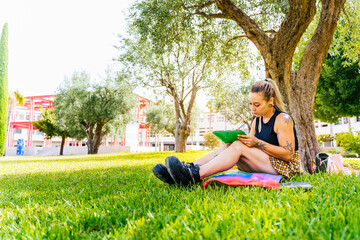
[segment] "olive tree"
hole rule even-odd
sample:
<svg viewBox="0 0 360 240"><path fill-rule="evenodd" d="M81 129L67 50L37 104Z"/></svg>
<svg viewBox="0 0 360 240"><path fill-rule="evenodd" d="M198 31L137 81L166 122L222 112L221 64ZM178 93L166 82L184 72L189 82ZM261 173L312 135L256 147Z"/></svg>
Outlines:
<svg viewBox="0 0 360 240"><path fill-rule="evenodd" d="M86 135L88 151L89 154L96 154L100 145L104 135L121 136L125 129L126 125L132 118L132 111L135 101L132 92L132 88L126 81L122 75L115 77L108 77L103 81L99 83L91 83L89 74L82 72L80 73L74 73L70 79L65 79L64 83L58 89L54 100L55 114L60 128L69 132L81 130Z"/></svg>
<svg viewBox="0 0 360 240"><path fill-rule="evenodd" d="M183 16L178 22L187 24L191 26L212 26L207 28L202 28L194 34L198 36L215 33L212 41L208 41L203 45L221 42L230 47L238 43L247 39L253 43L262 57L264 64L266 77L271 78L278 84L289 112L295 121L296 130L298 134L300 155L303 169L311 172L311 161L319 151L317 139L313 122L313 108L316 90L323 63L333 37L341 11L344 7L345 0L307 0L299 1L295 0L283 1L276 0L264 1L258 0L252 1L234 0L151 0L149 1L141 1L141 5L152 6L157 5L164 9L168 9L169 15L176 19ZM305 44L301 60L297 69L293 68L293 57L302 37L309 26L315 19L317 23L312 33L307 36L309 40ZM164 11L152 11L153 20L149 22L158 21L162 24L168 23L161 17ZM143 27L152 29L153 25L144 20ZM167 33L172 32L171 27L161 29ZM318 19L313 18L318 10L320 12ZM148 7L147 13L155 8ZM238 55L238 61L242 59L242 55ZM145 40L152 40L146 36ZM192 22L188 19L197 19ZM149 49L144 48L145 53ZM198 15L202 17L199 21ZM141 13L136 16L141 17Z"/></svg>
<svg viewBox="0 0 360 240"><path fill-rule="evenodd" d="M128 37L122 37L118 48L120 52L119 60L122 64L126 72L131 74L138 84L157 90L159 94L166 95L172 99L176 117L175 140L175 152L185 152L187 139L191 133L191 116L198 92L202 89L217 88L225 76L229 76L229 72L232 68L234 73L245 63L237 59L237 54L245 53L248 48L236 48L237 45L230 45L226 48L223 42L212 41L212 39L222 34L222 33L212 31L212 26L208 24L201 24L202 17L198 16L195 18L187 17L188 12L176 1L138 1L133 4L128 19Z"/></svg>

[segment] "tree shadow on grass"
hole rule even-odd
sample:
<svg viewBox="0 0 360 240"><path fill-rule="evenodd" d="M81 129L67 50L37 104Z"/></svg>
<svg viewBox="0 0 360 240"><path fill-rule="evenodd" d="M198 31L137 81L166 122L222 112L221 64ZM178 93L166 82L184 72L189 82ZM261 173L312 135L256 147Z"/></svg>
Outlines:
<svg viewBox="0 0 360 240"><path fill-rule="evenodd" d="M0 160L0 165L23 163L54 162L72 162L77 161L81 162L98 161L121 160L147 160L151 159L162 158L165 160L166 156L173 154L173 152L162 152L156 153L150 152L152 153L131 153L123 154L125 153L119 154L107 154L103 156L95 154L93 155L86 155L60 156L57 157L55 156L44 157L42 156L38 159L19 157L19 159L5 160Z"/></svg>
<svg viewBox="0 0 360 240"><path fill-rule="evenodd" d="M152 162L134 166L121 166L73 171L65 171L53 173L39 173L2 176L0 182L0 205L2 216L1 229L14 238L28 238L40 235L44 238L58 236L65 238L99 238L113 234L120 238L126 238L130 236L151 237L155 238L157 233L173 224L179 227L179 218L190 224L208 215L209 222L216 221L218 215L213 213L219 206L223 209L232 209L239 204L248 202L257 207L262 207L264 201L269 199L275 202L280 198L284 201L289 201L287 194L276 191L263 190L257 187L236 188L227 186L217 187L212 187L203 191L201 186L195 186L188 188L178 188L169 186L156 179L151 172ZM328 189L329 182L340 185L345 181L338 181L341 177L333 179L329 176L311 176L325 184L313 193L308 194L296 193L297 197L301 196L312 199L316 197L325 201L328 197L318 193ZM342 189L341 200L354 200L355 192L358 192L357 178L347 189ZM21 229L30 225L34 227L27 229L24 234ZM346 199L345 194L351 194ZM341 186L334 186L336 190Z"/></svg>
<svg viewBox="0 0 360 240"><path fill-rule="evenodd" d="M116 167L68 172L25 174L2 176L0 184L0 207L4 213L12 213L4 216L4 223L19 225L20 230L22 222L33 222L35 217L45 226L49 225L47 230L42 229L48 233L52 231L50 225L55 224L62 226L68 225L62 231L75 231L88 233L93 232L106 234L117 228L124 228L130 219L146 218L149 211L156 211L165 207L162 198L167 198L174 189L162 184L153 175L151 171L152 163L136 166ZM19 221L13 222L14 216ZM180 193L176 196L181 197Z"/></svg>

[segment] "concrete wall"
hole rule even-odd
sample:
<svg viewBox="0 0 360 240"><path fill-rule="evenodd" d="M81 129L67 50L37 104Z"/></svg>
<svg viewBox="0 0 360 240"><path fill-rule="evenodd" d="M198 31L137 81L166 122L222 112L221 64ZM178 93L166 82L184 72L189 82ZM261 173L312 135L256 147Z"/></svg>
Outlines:
<svg viewBox="0 0 360 240"><path fill-rule="evenodd" d="M132 153L141 152L151 152L160 151L152 147L130 146L100 146L98 154L104 153L108 153L121 152L128 151ZM24 147L24 156L42 156L59 155L60 151L60 147ZM64 147L64 155L87 155L87 146L73 146L71 147ZM17 147L6 147L6 156L16 156ZM187 145L185 150L203 150L208 149L203 146Z"/></svg>
<svg viewBox="0 0 360 240"><path fill-rule="evenodd" d="M59 155L60 151L60 147L25 147L24 150L24 156L32 156L53 155ZM64 155L86 155L88 150L86 146L75 146L71 147L64 147ZM100 146L98 153L108 153L119 152L130 151L130 147L128 146ZM6 150L6 156L16 156L17 147L7 147Z"/></svg>
<svg viewBox="0 0 360 240"><path fill-rule="evenodd" d="M151 147L135 146L131 146L130 148L130 152L134 153L139 152L154 152L156 151L155 147Z"/></svg>

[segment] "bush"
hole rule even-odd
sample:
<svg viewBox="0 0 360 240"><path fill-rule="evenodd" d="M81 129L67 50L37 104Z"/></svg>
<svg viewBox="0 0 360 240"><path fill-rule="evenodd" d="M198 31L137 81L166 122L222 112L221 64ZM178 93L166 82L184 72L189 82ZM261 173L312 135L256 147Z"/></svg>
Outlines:
<svg viewBox="0 0 360 240"><path fill-rule="evenodd" d="M344 162L348 163L352 168L356 169L360 169L360 161L356 160L351 160L345 159ZM345 163L344 165L346 165Z"/></svg>
<svg viewBox="0 0 360 240"><path fill-rule="evenodd" d="M341 157L348 158L354 158L358 157L357 154L354 153L344 152L340 154L343 156Z"/></svg>
<svg viewBox="0 0 360 240"><path fill-rule="evenodd" d="M203 137L204 137L204 146L210 147L212 148L221 146L221 140L217 137L211 132L206 132Z"/></svg>
<svg viewBox="0 0 360 240"><path fill-rule="evenodd" d="M360 135L356 136L355 136L351 133L343 136L341 140L341 144L345 151L350 152L355 152L359 157L360 153Z"/></svg>
<svg viewBox="0 0 360 240"><path fill-rule="evenodd" d="M339 149L335 148L331 148L329 149L324 149L323 152L333 154L331 155L337 154L341 154L342 156L342 151Z"/></svg>
<svg viewBox="0 0 360 240"><path fill-rule="evenodd" d="M335 139L332 135L328 134L320 134L322 135L317 135L318 141L320 145L322 142L330 142L334 140Z"/></svg>
<svg viewBox="0 0 360 240"><path fill-rule="evenodd" d="M342 145L343 139L350 135L352 135L352 133L338 133L338 135L337 133L335 137L337 145L337 146L342 147Z"/></svg>

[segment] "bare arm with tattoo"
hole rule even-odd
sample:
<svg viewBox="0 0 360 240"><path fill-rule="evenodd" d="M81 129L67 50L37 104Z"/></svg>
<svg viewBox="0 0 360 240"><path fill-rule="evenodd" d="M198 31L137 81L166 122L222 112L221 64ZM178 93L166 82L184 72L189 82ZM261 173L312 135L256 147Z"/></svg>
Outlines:
<svg viewBox="0 0 360 240"><path fill-rule="evenodd" d="M285 113L280 113L277 117L275 121L274 130L277 135L279 146L275 146L270 144L267 144L273 146L266 149L266 153L277 158L281 159L285 161L290 161L292 158L294 154L295 150L295 142L294 129L293 131L294 124L292 119L289 115Z"/></svg>
<svg viewBox="0 0 360 240"><path fill-rule="evenodd" d="M274 157L285 161L289 161L292 159L295 149L295 138L293 128L293 122L290 116L285 113L281 113L276 117L275 123L274 130L277 135L279 146L273 145L259 139L254 136L255 131L254 130L255 124L252 124L252 128L249 135L243 136L239 136L239 138L243 143L249 147L254 147L258 148L269 155Z"/></svg>

